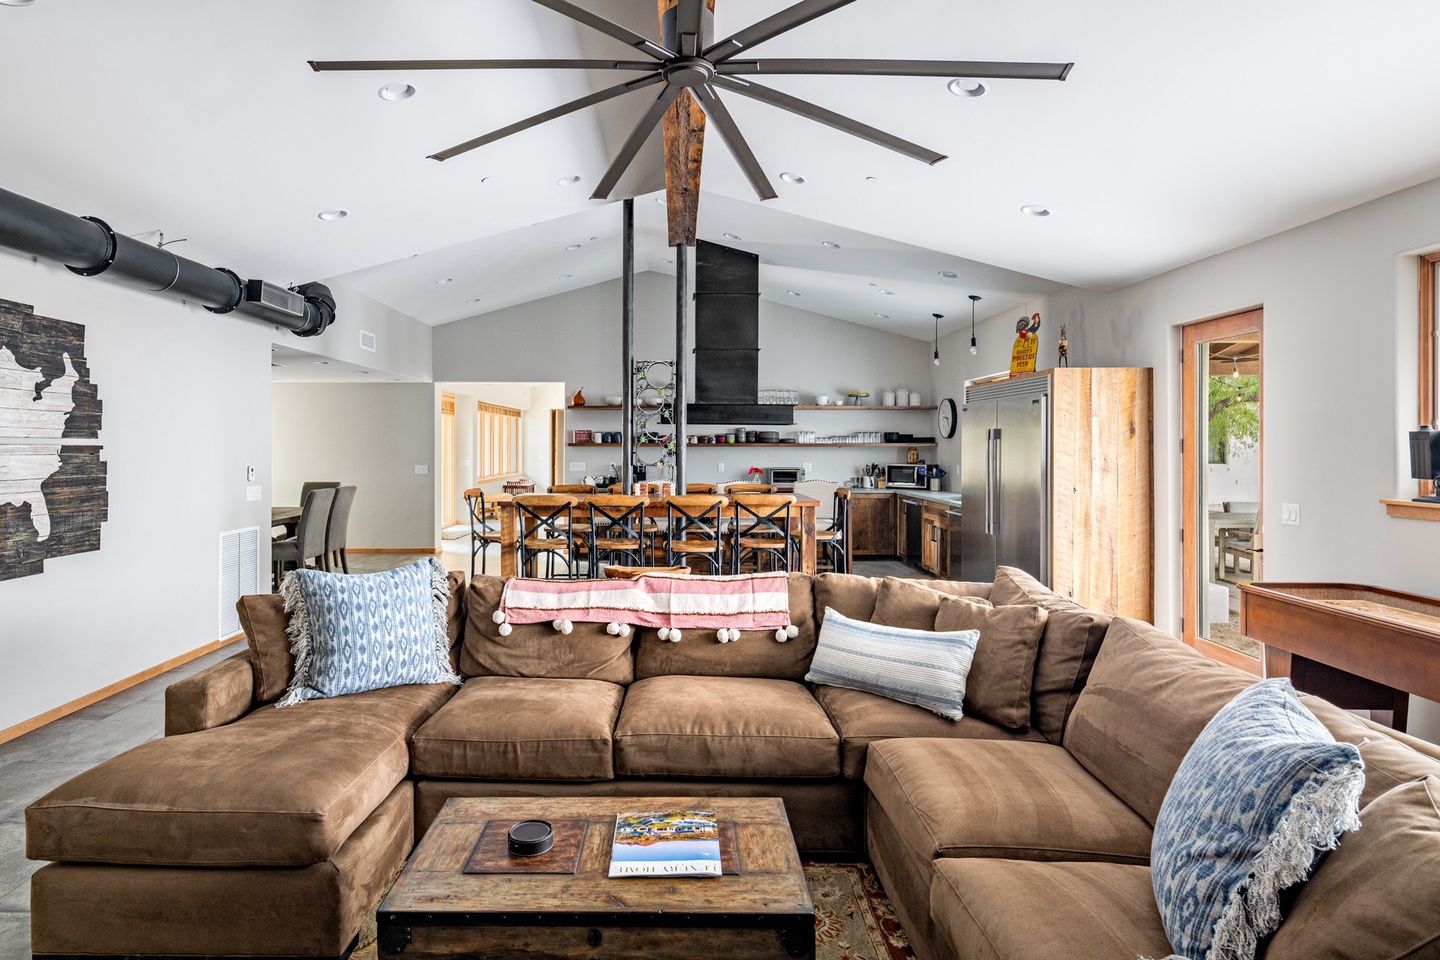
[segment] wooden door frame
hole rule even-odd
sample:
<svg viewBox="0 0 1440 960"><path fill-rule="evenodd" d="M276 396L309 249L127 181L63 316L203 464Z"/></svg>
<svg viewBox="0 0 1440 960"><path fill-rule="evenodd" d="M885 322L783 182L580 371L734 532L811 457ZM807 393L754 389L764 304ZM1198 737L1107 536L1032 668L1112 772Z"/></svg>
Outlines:
<svg viewBox="0 0 1440 960"><path fill-rule="evenodd" d="M1199 419L1200 377L1203 368L1208 377L1208 366L1200 363L1199 348L1202 343L1256 333L1260 338L1260 387L1258 400L1260 419L1259 461L1261 502L1256 522L1256 534L1263 528L1263 442L1264 350L1263 307L1213 319L1187 324L1182 329L1183 352L1182 371L1183 416L1182 425L1182 594L1183 610L1182 633L1184 641L1212 658L1257 675L1263 673L1260 661L1200 637L1198 631L1200 616L1198 543L1208 541L1208 517L1201 516L1206 505L1199 503L1200 482L1198 458L1205 445L1200 443Z"/></svg>
<svg viewBox="0 0 1440 960"><path fill-rule="evenodd" d="M550 453L551 457L550 478L550 486L556 486L565 482L564 478L565 474L563 460L566 450L564 442L565 429L564 422L565 412L563 408L555 408L551 410L550 427Z"/></svg>
<svg viewBox="0 0 1440 960"><path fill-rule="evenodd" d="M442 501L441 518L442 528L456 522L455 501L457 458L457 440L455 406L456 395L442 391L441 404L441 496Z"/></svg>

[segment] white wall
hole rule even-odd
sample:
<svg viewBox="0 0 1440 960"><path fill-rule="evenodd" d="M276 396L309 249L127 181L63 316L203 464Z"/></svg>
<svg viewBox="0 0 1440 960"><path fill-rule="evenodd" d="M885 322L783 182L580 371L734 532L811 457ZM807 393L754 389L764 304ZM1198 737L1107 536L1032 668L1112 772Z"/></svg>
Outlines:
<svg viewBox="0 0 1440 960"><path fill-rule="evenodd" d="M349 548L430 550L438 544L439 533L436 488L438 396L433 384L274 383L271 425L274 457L275 504L298 504L303 481L337 481L358 486L348 533ZM415 466L424 465L426 474L416 474Z"/></svg>
<svg viewBox="0 0 1440 960"><path fill-rule="evenodd" d="M44 573L0 583L0 731L218 639L218 534L251 525L261 527L261 570L268 564L270 440L269 326L233 316L223 316L0 251L0 298L33 305L38 313L86 325L86 357L103 406L102 458L108 466L109 520L102 526L100 551L46 561ZM246 501L246 466L254 466L265 494L259 502Z"/></svg>
<svg viewBox="0 0 1440 960"><path fill-rule="evenodd" d="M368 368L422 381L432 380L431 328L422 322L375 300L335 280L325 280L336 301L336 322L319 336L300 338L280 328L273 328L273 341L294 349L301 349L323 357L350 362ZM372 333L376 338L376 348L373 352L360 348L360 331Z"/></svg>
<svg viewBox="0 0 1440 960"><path fill-rule="evenodd" d="M582 387L589 403L601 403L604 395L621 393L620 284L617 280L435 328L435 372L438 380L564 380L564 398ZM851 389L869 389L876 404L882 387L909 385L936 400L929 386L929 345L920 341L761 300L759 374L761 388L792 388L801 391L802 402L813 403L814 394L841 395ZM809 461L815 478L844 479L856 475L862 463L904 460L903 448L791 448L786 444L772 449L752 447L731 450L690 446L687 478L691 483L741 480L749 466L797 466ZM662 359L674 356L674 280L666 275L645 272L636 277L636 359ZM934 414L800 412L793 427L779 428L782 434L804 429L823 434L894 430L920 435L934 435ZM567 481L577 481L586 473L606 472L621 452L614 447L567 450ZM568 411L566 429L620 430L617 412ZM724 426L694 426L689 433L723 433ZM585 463L584 469L568 470L570 463Z"/></svg>

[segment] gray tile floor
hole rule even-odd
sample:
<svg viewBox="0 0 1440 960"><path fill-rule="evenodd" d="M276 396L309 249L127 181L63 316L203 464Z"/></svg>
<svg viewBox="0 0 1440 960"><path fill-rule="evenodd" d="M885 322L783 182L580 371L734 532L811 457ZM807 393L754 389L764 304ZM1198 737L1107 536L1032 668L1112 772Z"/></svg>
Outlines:
<svg viewBox="0 0 1440 960"><path fill-rule="evenodd" d="M29 878L42 864L26 860L24 853L24 807L65 780L119 753L163 735L164 690L167 686L244 649L239 641L0 746L0 960L30 960ZM350 556L352 573L389 569L412 561L421 555L367 554ZM929 579L928 575L897 561L857 561L856 573L869 576L894 576ZM448 568L466 569L469 559L462 546L457 555L448 549L442 556Z"/></svg>

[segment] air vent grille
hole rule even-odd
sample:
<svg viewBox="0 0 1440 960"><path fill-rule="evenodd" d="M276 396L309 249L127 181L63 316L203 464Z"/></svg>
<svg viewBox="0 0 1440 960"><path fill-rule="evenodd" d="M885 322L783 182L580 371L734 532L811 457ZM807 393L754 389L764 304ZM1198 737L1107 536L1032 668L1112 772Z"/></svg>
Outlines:
<svg viewBox="0 0 1440 960"><path fill-rule="evenodd" d="M245 299L284 314L298 318L305 316L305 298L299 294L268 282L253 279L246 282Z"/></svg>
<svg viewBox="0 0 1440 960"><path fill-rule="evenodd" d="M235 605L241 596L258 592L259 575L258 558L259 527L252 527L221 533L219 556L219 623L217 639L227 638L242 632Z"/></svg>
<svg viewBox="0 0 1440 960"><path fill-rule="evenodd" d="M371 352L376 352L377 346L376 335L370 331L359 331L359 344L361 349Z"/></svg>

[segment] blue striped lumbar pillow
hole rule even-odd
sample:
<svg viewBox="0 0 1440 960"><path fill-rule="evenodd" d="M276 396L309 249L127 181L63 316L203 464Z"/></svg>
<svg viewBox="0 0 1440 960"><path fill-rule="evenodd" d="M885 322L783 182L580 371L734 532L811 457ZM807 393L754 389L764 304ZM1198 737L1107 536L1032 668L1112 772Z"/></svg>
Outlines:
<svg viewBox="0 0 1440 960"><path fill-rule="evenodd" d="M362 575L346 575L303 569L287 574L280 588L290 620L287 630L295 660L295 672L286 694L277 702L277 706L406 684L462 683L450 665L447 614L449 587L444 567L433 557L394 570Z"/></svg>
<svg viewBox="0 0 1440 960"><path fill-rule="evenodd" d="M1281 892L1306 880L1320 854L1335 847L1342 832L1359 828L1358 799L1364 784L1364 764L1355 745L1338 742L1298 699L1288 679L1276 678L1253 684L1214 715L1188 751L1172 780L1155 823L1152 844L1152 881L1164 928L1174 951L1169 960L1248 960L1255 956L1259 940L1279 927Z"/></svg>
<svg viewBox="0 0 1440 960"><path fill-rule="evenodd" d="M830 607L826 607L813 660L805 679L809 682L860 690L927 709L950 719L961 719L967 677L980 635L976 630L940 632L900 628L849 619Z"/></svg>

